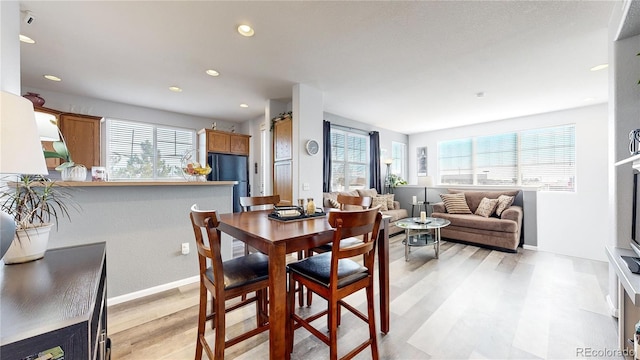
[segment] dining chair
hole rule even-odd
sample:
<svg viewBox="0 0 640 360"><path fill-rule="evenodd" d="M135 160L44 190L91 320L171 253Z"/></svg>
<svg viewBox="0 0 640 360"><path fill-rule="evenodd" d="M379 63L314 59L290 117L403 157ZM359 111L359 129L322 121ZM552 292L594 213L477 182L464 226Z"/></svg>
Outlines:
<svg viewBox="0 0 640 360"><path fill-rule="evenodd" d="M347 206L355 206L360 207L363 209L368 209L372 202L372 198L368 196L361 197L338 194L337 201L340 205L340 210L347 210ZM307 257L311 256L315 253L320 253L331 252L333 243L327 243L311 249L306 252ZM362 242L359 238L352 237L341 240L340 244L341 247L347 247ZM309 307L312 303L312 292L308 291L307 294L307 304Z"/></svg>
<svg viewBox="0 0 640 360"><path fill-rule="evenodd" d="M287 304L290 317L287 328L287 344L289 353L293 351L293 337L295 329L302 326L330 347L330 360L338 360L337 341L337 330L340 323L340 309L344 307L369 325L369 338L345 355L342 359L350 359L370 345L373 359L378 359L378 354L375 325L373 276L375 247L379 233L382 216L378 207L359 211L334 211L328 213L328 222L334 228L332 251L309 257L287 266L290 284L297 282L327 300L327 309L305 318L295 312L293 289L288 292ZM367 307L367 316L342 299L362 289L366 289ZM329 336L314 327L311 322L326 315L328 316ZM360 243L347 247L340 246L341 240L354 236L363 236ZM363 255L364 261L363 266L350 258Z"/></svg>
<svg viewBox="0 0 640 360"><path fill-rule="evenodd" d="M267 309L268 275L268 257L261 253L255 253L222 261L221 253L220 232L217 228L219 223L216 211L212 210L208 211L198 210L196 204L191 207L190 217L197 245L200 277L199 312L195 359L200 360L204 351L210 359L224 359L224 349L269 329ZM225 341L226 329L226 313L252 303L256 302L256 328L252 329ZM205 337L205 326L207 320L213 320L215 332L214 346L212 351ZM245 299L226 308L226 300L234 299L255 292L255 296ZM207 314L207 295L208 291L212 296L211 314Z"/></svg>

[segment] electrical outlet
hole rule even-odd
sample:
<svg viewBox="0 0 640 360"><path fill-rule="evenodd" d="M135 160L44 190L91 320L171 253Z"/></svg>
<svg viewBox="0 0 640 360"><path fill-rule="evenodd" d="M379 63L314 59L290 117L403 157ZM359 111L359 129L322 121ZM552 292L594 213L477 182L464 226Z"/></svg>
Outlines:
<svg viewBox="0 0 640 360"><path fill-rule="evenodd" d="M181 248L181 252L184 256L185 255L189 254L190 250L189 247L189 243L182 243Z"/></svg>

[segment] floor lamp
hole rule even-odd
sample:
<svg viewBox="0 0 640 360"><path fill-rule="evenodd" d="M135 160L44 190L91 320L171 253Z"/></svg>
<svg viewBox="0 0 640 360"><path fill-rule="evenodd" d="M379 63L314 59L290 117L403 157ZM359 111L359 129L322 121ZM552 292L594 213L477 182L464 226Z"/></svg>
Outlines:
<svg viewBox="0 0 640 360"><path fill-rule="evenodd" d="M48 175L46 164L35 119L33 104L28 100L20 96L0 90L0 174L18 174ZM14 238L16 224L12 215L0 210L0 258L4 256ZM3 178L1 186L6 186Z"/></svg>
<svg viewBox="0 0 640 360"><path fill-rule="evenodd" d="M385 181L386 193L389 194L391 193L392 186L390 176L390 167L392 163L392 159L385 159L384 162L386 166L386 172Z"/></svg>

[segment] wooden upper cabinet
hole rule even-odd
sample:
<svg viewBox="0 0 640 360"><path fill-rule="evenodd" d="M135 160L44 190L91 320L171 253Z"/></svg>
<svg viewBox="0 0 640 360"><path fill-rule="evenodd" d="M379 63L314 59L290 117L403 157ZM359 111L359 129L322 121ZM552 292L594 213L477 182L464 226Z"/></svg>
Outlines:
<svg viewBox="0 0 640 360"><path fill-rule="evenodd" d="M199 141L206 141L206 151L210 152L242 155L249 156L249 140L250 136L241 134L206 129L202 129L198 133L200 137Z"/></svg>
<svg viewBox="0 0 640 360"><path fill-rule="evenodd" d="M101 166L100 155L100 123L101 117L66 113L60 115L59 125L66 142L69 151L73 161L77 164L81 164L89 169L93 166Z"/></svg>

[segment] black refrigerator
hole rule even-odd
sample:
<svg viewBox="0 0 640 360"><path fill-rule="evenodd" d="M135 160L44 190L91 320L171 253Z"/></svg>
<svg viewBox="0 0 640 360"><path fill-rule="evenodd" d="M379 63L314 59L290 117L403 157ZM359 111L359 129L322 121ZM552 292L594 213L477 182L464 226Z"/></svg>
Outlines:
<svg viewBox="0 0 640 360"><path fill-rule="evenodd" d="M249 196L249 187L248 156L211 153L208 156L208 163L212 170L208 177L208 181L236 181L239 183L233 186L233 212L242 212L239 199L243 197Z"/></svg>

